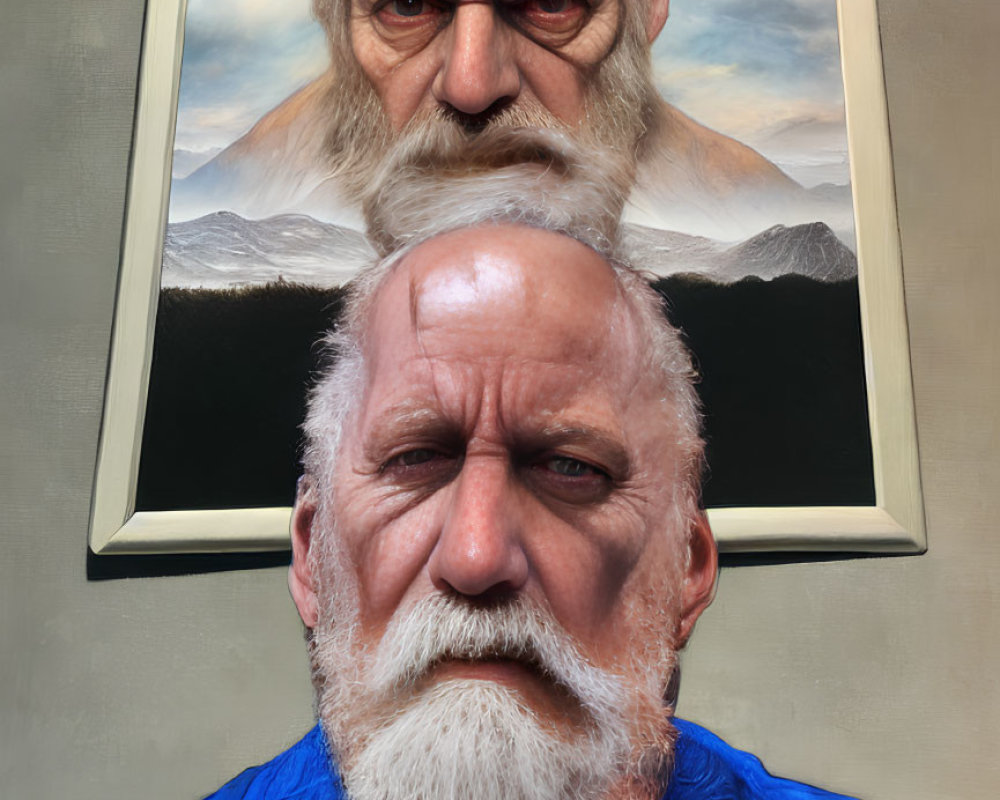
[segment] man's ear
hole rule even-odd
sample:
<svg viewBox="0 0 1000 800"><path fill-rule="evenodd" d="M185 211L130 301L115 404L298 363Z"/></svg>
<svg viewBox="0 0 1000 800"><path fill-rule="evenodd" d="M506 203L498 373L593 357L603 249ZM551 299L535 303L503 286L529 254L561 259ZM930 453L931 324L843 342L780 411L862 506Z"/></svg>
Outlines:
<svg viewBox="0 0 1000 800"><path fill-rule="evenodd" d="M670 0L648 0L649 4L647 15L647 41L651 45L662 29L668 17Z"/></svg>
<svg viewBox="0 0 1000 800"><path fill-rule="evenodd" d="M300 479L291 519L290 528L292 551L292 562L289 568L288 579L290 592L302 620L307 628L315 627L318 615L316 591L309 558L309 549L312 539L313 524L316 512L316 501L315 490L311 480L307 475Z"/></svg>
<svg viewBox="0 0 1000 800"><path fill-rule="evenodd" d="M718 565L718 556L716 544L706 514L701 510L692 526L689 536L689 561L682 585L681 596L681 609L677 627L677 634L675 646L678 650L684 646L698 618L714 597Z"/></svg>

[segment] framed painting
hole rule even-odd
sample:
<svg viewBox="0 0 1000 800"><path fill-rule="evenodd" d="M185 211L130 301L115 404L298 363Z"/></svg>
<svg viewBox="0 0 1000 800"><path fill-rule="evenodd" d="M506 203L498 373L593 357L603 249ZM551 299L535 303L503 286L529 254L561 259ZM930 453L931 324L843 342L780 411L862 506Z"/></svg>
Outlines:
<svg viewBox="0 0 1000 800"><path fill-rule="evenodd" d="M796 192L795 210L760 211L747 219L665 213L641 179L626 212L628 235L692 348L701 376L709 466L704 495L713 529L723 552L802 551L917 553L926 550L881 52L874 0L740 4L674 0L667 26L653 48L654 77L666 108L753 148ZM288 523L297 467L297 429L318 335L335 320L343 285L371 256L356 212L302 165L325 136L300 110L317 99L329 64L323 30L311 17L308 0L274 6L236 0L148 0L118 295L91 520L90 547L97 554L281 550L288 547ZM277 129L294 136L295 148L281 154L268 145Z"/></svg>

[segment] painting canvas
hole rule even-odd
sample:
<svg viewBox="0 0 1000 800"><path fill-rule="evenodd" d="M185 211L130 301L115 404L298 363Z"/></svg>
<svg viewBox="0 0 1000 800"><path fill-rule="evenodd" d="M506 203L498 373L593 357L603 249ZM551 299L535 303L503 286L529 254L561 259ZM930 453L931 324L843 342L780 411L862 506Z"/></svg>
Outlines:
<svg viewBox="0 0 1000 800"><path fill-rule="evenodd" d="M722 0L677 0L652 52L657 89L678 115L748 146L794 190L792 203L777 201L767 185L722 205L691 196L679 202L658 175L641 175L624 217L639 266L653 273L673 320L685 333L701 373L709 465L704 498L709 508L869 508L877 505L877 452L874 467L859 290L858 241L836 4L828 0L743 4ZM184 37L149 379L135 479L134 510L143 513L288 507L298 467L297 433L319 333L336 319L343 286L371 257L358 210L323 170L323 130L307 112L316 105L329 59L323 31L306 0L281 5L190 0L181 21Z"/></svg>

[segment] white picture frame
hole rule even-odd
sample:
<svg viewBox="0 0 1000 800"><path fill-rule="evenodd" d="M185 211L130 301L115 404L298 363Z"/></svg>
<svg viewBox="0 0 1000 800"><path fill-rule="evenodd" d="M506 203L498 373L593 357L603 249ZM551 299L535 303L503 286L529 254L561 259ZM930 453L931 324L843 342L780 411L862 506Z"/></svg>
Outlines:
<svg viewBox="0 0 1000 800"><path fill-rule="evenodd" d="M862 325L876 503L870 507L709 508L709 518L722 552L815 552L922 553L926 547L892 163L875 0L841 0L838 13L856 229ZM170 187L170 170L184 34L185 0L149 0L146 16L127 209L103 418L91 511L90 549L98 555L270 551L289 548L289 508L135 512L135 500L158 295L161 257Z"/></svg>

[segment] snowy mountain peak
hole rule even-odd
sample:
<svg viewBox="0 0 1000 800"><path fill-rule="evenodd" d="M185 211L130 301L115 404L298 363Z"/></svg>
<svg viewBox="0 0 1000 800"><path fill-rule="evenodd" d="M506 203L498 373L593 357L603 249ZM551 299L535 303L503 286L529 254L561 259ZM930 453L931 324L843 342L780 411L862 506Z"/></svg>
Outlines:
<svg viewBox="0 0 1000 800"><path fill-rule="evenodd" d="M719 282L730 283L752 276L768 280L787 274L797 274L828 282L849 279L857 275L857 261L853 253L825 223L816 222L792 226L776 225L740 243L730 244L674 232L629 225L626 235L635 255L635 266L663 276L679 273L700 274Z"/></svg>

